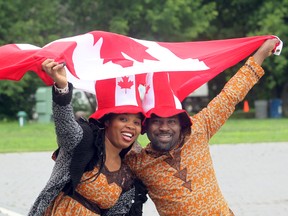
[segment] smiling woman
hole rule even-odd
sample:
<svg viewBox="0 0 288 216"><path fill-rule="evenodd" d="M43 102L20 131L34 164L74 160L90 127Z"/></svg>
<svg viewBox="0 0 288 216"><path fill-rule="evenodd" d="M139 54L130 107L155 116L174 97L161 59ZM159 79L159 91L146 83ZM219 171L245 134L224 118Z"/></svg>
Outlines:
<svg viewBox="0 0 288 216"><path fill-rule="evenodd" d="M121 114L117 115L115 114L111 114L109 120L105 121L105 126L107 127L105 141L109 142L111 144L115 147L117 147L121 149L126 148L130 146L131 141L135 140L135 136L137 138L141 131L141 124L143 116L140 114Z"/></svg>
<svg viewBox="0 0 288 216"><path fill-rule="evenodd" d="M142 204L147 200L146 191L142 184L134 175L129 168L122 160L127 153L132 147L141 131L141 125L143 117L143 113L137 88L137 83L134 76L126 77L130 84L126 89L118 86L122 78L96 81L95 86L98 108L90 117L88 121L84 119L75 120L71 101L73 88L72 84L67 82L66 71L63 65L58 63L51 59L46 59L42 65L43 69L55 82L52 95L53 101L53 113L58 144L59 148L54 152L53 157L55 164L52 174L46 186L39 195L31 209L28 215L64 215L68 214L75 215L142 215Z"/></svg>

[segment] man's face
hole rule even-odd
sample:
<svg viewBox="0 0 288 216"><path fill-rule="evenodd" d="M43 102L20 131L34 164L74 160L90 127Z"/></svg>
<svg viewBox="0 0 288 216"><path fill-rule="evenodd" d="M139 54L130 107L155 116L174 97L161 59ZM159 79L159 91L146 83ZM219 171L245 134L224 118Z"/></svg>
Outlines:
<svg viewBox="0 0 288 216"><path fill-rule="evenodd" d="M180 124L179 117L177 115L167 118L163 118L156 116L152 116L147 122L147 135L151 143L152 148L157 151L164 152L168 151L176 147L180 140L181 125Z"/></svg>

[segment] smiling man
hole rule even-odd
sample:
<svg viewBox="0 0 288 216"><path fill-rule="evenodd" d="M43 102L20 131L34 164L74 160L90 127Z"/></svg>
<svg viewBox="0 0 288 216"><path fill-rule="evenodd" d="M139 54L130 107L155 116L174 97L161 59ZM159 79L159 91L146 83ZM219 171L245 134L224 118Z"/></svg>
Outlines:
<svg viewBox="0 0 288 216"><path fill-rule="evenodd" d="M255 85L264 74L264 70L260 66L266 57L270 56L274 47L278 41L277 39L269 39L261 46L253 56L249 58L236 74L230 79L218 96L211 101L208 106L192 117L189 116L186 111L182 109L180 102L169 87L169 77L167 73L159 73L151 74L146 78L150 88L146 94L143 103L143 107L146 113L146 118L144 122L143 132L147 132L147 136L151 142L143 149L135 149L125 158L132 171L147 185L149 195L155 204L158 212L162 216L175 216L179 215L184 216L191 215L200 216L204 215L211 216L230 216L234 215L230 209L219 187L214 169L209 147L209 140L221 127L231 115L234 111L237 104L242 101L251 88Z"/></svg>
<svg viewBox="0 0 288 216"><path fill-rule="evenodd" d="M158 151L162 152L166 152L174 148L177 144L180 136L180 132L181 128L179 119L178 115L173 116L168 118L163 118L156 116L158 115L153 115L153 117L149 119L147 124L148 126L147 130L150 132L147 135L149 139L151 142L152 148Z"/></svg>

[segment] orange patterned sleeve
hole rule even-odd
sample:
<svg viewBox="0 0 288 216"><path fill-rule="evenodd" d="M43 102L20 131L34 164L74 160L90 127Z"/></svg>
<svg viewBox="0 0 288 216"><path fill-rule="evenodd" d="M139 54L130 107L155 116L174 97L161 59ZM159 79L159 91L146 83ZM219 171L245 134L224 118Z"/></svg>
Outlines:
<svg viewBox="0 0 288 216"><path fill-rule="evenodd" d="M197 122L200 122L206 126L205 131L209 131L207 139L210 139L220 128L233 113L237 104L244 99L247 94L250 90L259 80L264 74L264 69L255 62L253 57L250 57L246 62L230 80L226 84L223 89L218 96L217 96L209 103L207 107L193 117L197 119Z"/></svg>

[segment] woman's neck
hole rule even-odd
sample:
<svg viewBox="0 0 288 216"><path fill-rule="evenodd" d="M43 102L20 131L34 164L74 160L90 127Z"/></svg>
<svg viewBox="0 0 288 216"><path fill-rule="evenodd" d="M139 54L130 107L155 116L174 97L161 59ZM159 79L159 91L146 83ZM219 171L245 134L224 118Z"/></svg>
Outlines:
<svg viewBox="0 0 288 216"><path fill-rule="evenodd" d="M109 140L106 136L105 138L105 149L106 155L105 166L107 167L109 171L116 171L120 169L121 165L121 158L119 154L121 151L121 149L116 148Z"/></svg>

